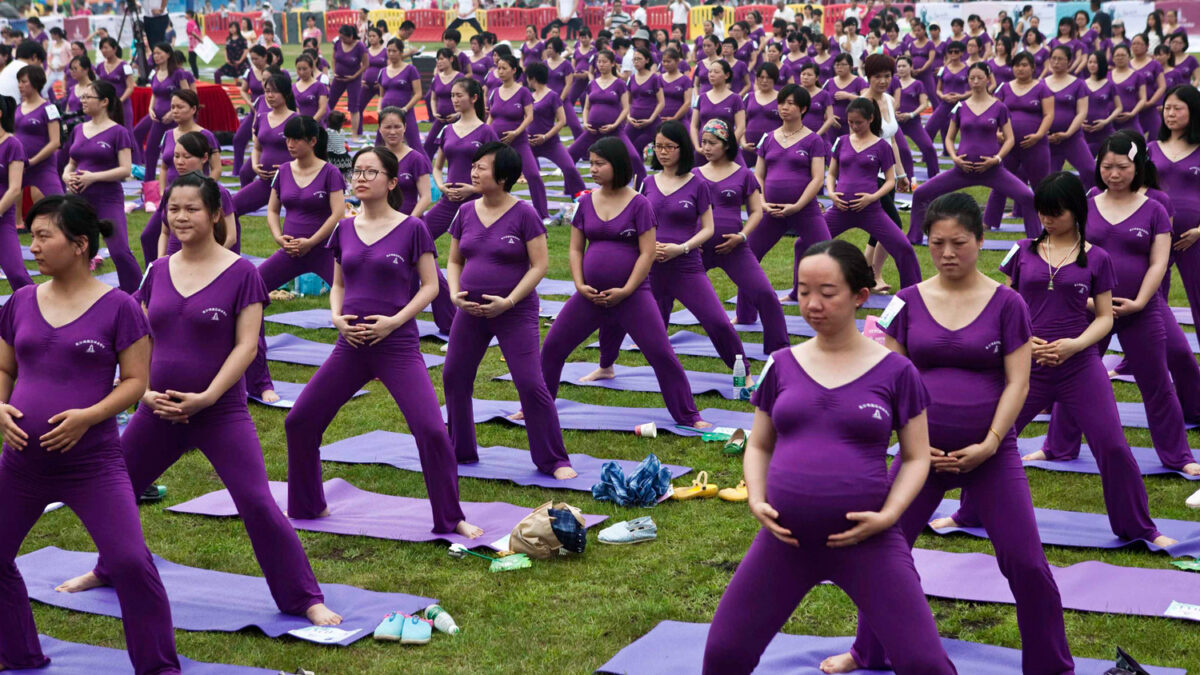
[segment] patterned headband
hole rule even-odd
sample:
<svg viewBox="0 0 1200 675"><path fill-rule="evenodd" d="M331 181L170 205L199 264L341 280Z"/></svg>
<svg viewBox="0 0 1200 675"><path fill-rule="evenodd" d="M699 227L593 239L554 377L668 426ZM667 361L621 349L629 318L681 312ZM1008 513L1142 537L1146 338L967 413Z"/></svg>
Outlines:
<svg viewBox="0 0 1200 675"><path fill-rule="evenodd" d="M712 135L719 139L722 143L727 143L730 137L730 132L728 123L720 119L711 119L703 126L702 133L707 133Z"/></svg>

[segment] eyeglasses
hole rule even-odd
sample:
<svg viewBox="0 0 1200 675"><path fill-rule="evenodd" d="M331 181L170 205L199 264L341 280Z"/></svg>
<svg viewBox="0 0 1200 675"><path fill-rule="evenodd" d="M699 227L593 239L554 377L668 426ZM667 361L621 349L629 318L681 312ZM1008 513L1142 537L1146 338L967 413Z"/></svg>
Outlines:
<svg viewBox="0 0 1200 675"><path fill-rule="evenodd" d="M662 152L669 152L679 150L680 146L677 144L659 144L657 143L653 146L655 151Z"/></svg>
<svg viewBox="0 0 1200 675"><path fill-rule="evenodd" d="M100 97L93 95L89 94L86 94L76 97L80 100L98 100Z"/></svg>
<svg viewBox="0 0 1200 675"><path fill-rule="evenodd" d="M351 173L354 179L362 179L369 182L374 180L380 175L380 170L372 168L367 169L353 169Z"/></svg>

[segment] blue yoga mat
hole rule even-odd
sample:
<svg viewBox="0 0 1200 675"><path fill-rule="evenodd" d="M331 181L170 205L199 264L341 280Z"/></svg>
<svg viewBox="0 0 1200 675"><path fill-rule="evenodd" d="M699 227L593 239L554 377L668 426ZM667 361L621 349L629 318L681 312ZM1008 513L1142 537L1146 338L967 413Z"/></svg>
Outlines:
<svg viewBox="0 0 1200 675"><path fill-rule="evenodd" d="M720 358L709 337L687 330L679 330L669 336L669 341L676 354L681 355ZM763 344L743 341L744 352L747 359L765 361L769 355L764 352ZM627 335L619 348L623 351L639 351L633 340ZM599 348L599 341L586 345L590 348Z"/></svg>
<svg viewBox="0 0 1200 675"><path fill-rule="evenodd" d="M586 382L578 382L579 378L590 373L597 368L599 364L580 362L569 362L565 364L559 379L561 383L579 386L598 387L612 390L659 393L660 388L652 367L647 366L632 367L614 363L615 378L611 379ZM737 399L732 384L732 375L727 373L715 373L699 371L685 371L693 395L715 393L733 401ZM494 379L511 381L511 374L506 374Z"/></svg>
<svg viewBox="0 0 1200 675"><path fill-rule="evenodd" d="M1194 354L1200 354L1200 342L1197 341L1197 334L1193 332L1189 332L1185 331L1184 334L1188 344ZM1120 342L1119 337L1114 335L1108 349L1114 352L1123 353L1123 348Z"/></svg>
<svg viewBox="0 0 1200 675"><path fill-rule="evenodd" d="M533 467L529 451L499 446L478 448L479 463L458 465L458 476L480 479L507 480L519 485L590 492L592 486L600 481L603 463L615 461L627 475L631 475L640 463L636 461L599 459L583 453L569 453L572 468L579 474L575 479L559 480L538 471ZM421 472L422 468L415 441L411 435L387 431L377 430L329 444L321 447L321 460L335 462L385 464L403 470ZM692 467L664 464L674 479L690 472Z"/></svg>
<svg viewBox="0 0 1200 675"><path fill-rule="evenodd" d="M277 335L270 335L266 337L267 349L267 356L269 360L312 366L321 366L332 352L334 345L329 343L317 342L301 338L291 334L284 333ZM444 364L445 358L439 355L427 354L422 353L427 369Z"/></svg>
<svg viewBox="0 0 1200 675"><path fill-rule="evenodd" d="M609 406L580 403L558 397L556 401L561 429L599 431L603 430L633 432L635 426L654 421L660 432L668 432L684 436L698 436L697 432L686 429L680 429L665 408L646 408ZM524 426L526 422L509 420L508 416L520 410L520 401L506 401L473 399L474 421L480 423L496 420ZM753 421L753 413L710 408L700 411L701 417L716 426L750 429ZM443 419L447 415L443 406Z"/></svg>
<svg viewBox="0 0 1200 675"><path fill-rule="evenodd" d="M1143 403L1118 401L1116 404L1121 423L1123 427L1145 428L1149 428L1148 421ZM1050 422L1050 415L1046 414L1041 414L1034 418L1033 422ZM1200 425L1194 424L1185 424L1189 428L1196 428Z"/></svg>
<svg viewBox="0 0 1200 675"><path fill-rule="evenodd" d="M273 382L275 392L280 396L280 400L272 403L265 402L262 399L252 395L248 397L257 403L270 407L282 409L291 409L306 385L275 380ZM352 397L358 397L369 393L364 389L360 389Z"/></svg>
<svg viewBox="0 0 1200 675"><path fill-rule="evenodd" d="M52 660L47 667L33 671L40 675L135 675L127 652L123 650L65 641L45 635L38 635L43 654ZM281 671L244 666L199 662L180 656L179 661L185 675L276 675Z"/></svg>
<svg viewBox="0 0 1200 675"><path fill-rule="evenodd" d="M265 315L264 320L268 322L308 329L334 329L329 310L325 309L310 309ZM415 319L418 332L420 338L430 337L447 343L450 337L441 331L434 322L421 319ZM498 346L498 342L494 337L489 346Z"/></svg>
<svg viewBox="0 0 1200 675"><path fill-rule="evenodd" d="M872 294L862 306L863 309L877 309L882 310L889 304L894 296L890 295ZM790 306L798 306L798 300L788 299L792 289L788 288L781 288L776 290L781 305ZM737 300L737 296L729 297L725 302L728 304L736 304Z"/></svg>

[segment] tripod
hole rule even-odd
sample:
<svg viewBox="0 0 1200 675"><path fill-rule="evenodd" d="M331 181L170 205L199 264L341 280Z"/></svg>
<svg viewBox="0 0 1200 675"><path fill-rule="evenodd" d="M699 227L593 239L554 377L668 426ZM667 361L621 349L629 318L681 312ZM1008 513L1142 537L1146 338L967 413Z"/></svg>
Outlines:
<svg viewBox="0 0 1200 675"><path fill-rule="evenodd" d="M136 0L125 0L122 21L117 33L118 37L122 35L127 21L131 21L134 40L134 50L131 60L139 72L138 85L143 86L148 85L150 71L145 48L145 27Z"/></svg>

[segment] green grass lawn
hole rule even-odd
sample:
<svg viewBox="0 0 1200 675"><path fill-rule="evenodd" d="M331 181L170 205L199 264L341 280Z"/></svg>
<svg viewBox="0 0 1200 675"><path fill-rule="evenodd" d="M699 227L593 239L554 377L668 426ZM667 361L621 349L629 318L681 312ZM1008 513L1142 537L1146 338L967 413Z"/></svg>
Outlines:
<svg viewBox="0 0 1200 675"><path fill-rule="evenodd" d="M234 634L177 631L179 653L198 659L289 670L302 666L320 673L479 672L583 673L591 671L663 619L709 622L723 591L758 527L744 506L711 500L664 504L650 511L594 502L588 494L517 486L503 482L461 479L461 498L470 501L504 501L532 508L550 499L569 501L590 513L608 514L614 522L650 513L659 527L659 540L636 547L605 547L593 537L586 555L536 564L528 571L490 575L481 561L452 561L441 543L412 544L357 537L300 532L319 581L437 597L464 630L456 639L438 635L428 646L408 648L365 640L347 648L324 647L289 639L269 639L253 629ZM190 453L161 479L171 489L165 503L140 509L151 551L180 564L249 575L260 574L240 521L169 514L164 508L223 487L201 454ZM1200 633L1193 624L1171 619L1115 616L1067 611L1066 626L1074 655L1110 659L1120 644L1144 663L1200 669ZM638 461L652 451L664 461L704 469L720 487L735 485L741 474L740 460L722 455L719 446L668 434L650 441L627 433L566 431L569 451ZM942 636L1017 648L1020 644L1013 606L930 600ZM851 635L855 628L855 608L840 590L824 585L813 590L783 629L792 634ZM1028 474L1036 506L1103 513L1100 477L1030 470ZM325 434L326 443L377 429L407 432L406 424L385 389L376 382L367 386L371 393L347 404ZM41 632L66 640L124 648L119 620L60 610L35 603L34 610ZM424 497L421 475L381 466L326 464L325 478L341 477L366 490L395 495ZM50 545L75 550L95 550L77 518L66 508L43 517L24 543L22 554ZM251 404L271 479L286 480L285 412ZM1093 559L1124 566L1168 568L1169 558L1134 547L1125 552L1046 547L1050 563L1062 566ZM1182 504L1195 485L1174 476L1146 478L1152 514L1159 518L1196 519ZM660 396L563 385L561 397L596 404L662 407ZM475 390L478 398L517 399L511 383L490 380L507 371L494 347L482 363ZM478 426L479 445L528 446L523 429L495 422ZM266 257L275 249L263 218L245 218L243 251ZM964 552L992 552L989 542L965 536L941 537L925 533L918 546ZM791 239L784 239L762 264L777 287L790 282ZM551 278L569 279L566 227L550 230ZM316 369L272 362L272 375L282 380L305 382ZM328 306L325 298L306 298L270 306L269 313ZM699 406L752 410L749 405L706 394L695 401ZM682 357L686 369L726 371L717 359ZM721 299L733 295L733 286L720 271L709 275ZM983 252L979 265L994 277L1004 252ZM130 242L136 252L145 214L130 216ZM333 331L287 329L303 337L332 343ZM1119 400L1140 400L1135 386L1117 383ZM1133 445L1152 445L1146 430L1126 431ZM917 248L926 277L934 273L926 248ZM1171 295L1172 305L1187 304L1177 277ZM571 358L595 362L599 352L580 348ZM621 364L645 364L637 353L621 353ZM426 339L421 349L437 354L440 343ZM845 236L859 246L866 234L856 230ZM896 285L897 272L890 262L884 276ZM1045 425L1033 424L1025 435L1045 434ZM441 368L429 372L440 393ZM281 325L267 324L268 333L283 332ZM449 239L442 238L438 248L444 256Z"/></svg>

